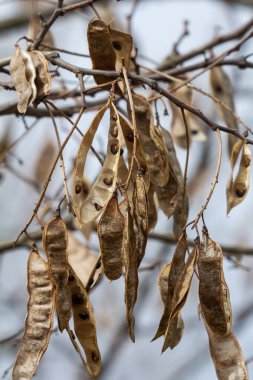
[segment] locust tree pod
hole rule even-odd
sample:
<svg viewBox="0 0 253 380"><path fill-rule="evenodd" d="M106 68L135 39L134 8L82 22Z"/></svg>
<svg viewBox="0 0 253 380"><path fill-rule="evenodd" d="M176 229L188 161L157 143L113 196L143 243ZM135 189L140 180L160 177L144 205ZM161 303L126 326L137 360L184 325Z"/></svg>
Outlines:
<svg viewBox="0 0 253 380"><path fill-rule="evenodd" d="M84 351L86 356L87 364L87 368L91 376L98 376L101 369L101 357L98 345L97 339L96 324L93 312L92 307L88 294L78 276L70 269L70 275L68 279L68 285L71 293L72 299L72 308L74 324L74 329L76 336Z"/></svg>
<svg viewBox="0 0 253 380"><path fill-rule="evenodd" d="M112 116L110 119L110 126L108 134L107 152L102 169L96 180L92 186L90 193L80 206L80 218L81 224L86 224L95 220L102 212L111 198L116 188L119 160L122 142L121 135L121 128L118 111L112 102L110 105L110 111ZM75 191L77 189L75 184ZM79 163L78 159L77 166ZM82 166L83 169L84 162Z"/></svg>
<svg viewBox="0 0 253 380"><path fill-rule="evenodd" d="M115 280L121 277L123 268L124 242L124 238L125 222L124 217L121 212L119 208L117 194L116 192L109 201L102 216L99 221L97 229L100 246L100 251L102 262L104 272L106 277L110 280Z"/></svg>
<svg viewBox="0 0 253 380"><path fill-rule="evenodd" d="M37 91L36 99L36 103L44 98L49 95L51 88L51 76L49 72L49 66L47 60L44 55L44 54L37 50L32 50L34 51L29 52L30 56L31 56L36 73L35 82L36 87Z"/></svg>
<svg viewBox="0 0 253 380"><path fill-rule="evenodd" d="M69 273L68 252L68 237L66 225L59 215L47 223L43 230L43 247L48 258L50 278L54 285L55 289L56 312L57 314L59 329L61 332L67 328L71 315L71 296L67 286Z"/></svg>
<svg viewBox="0 0 253 380"><path fill-rule="evenodd" d="M29 296L29 299L27 307L27 314L25 324L24 334L21 340L19 349L14 366L12 375L13 380L20 380L31 379L36 370L41 359L47 348L51 334L53 323L54 301L54 290L50 279L48 266L45 260L41 258L37 251L31 251L28 259L27 270L27 275L28 279L27 284Z"/></svg>
<svg viewBox="0 0 253 380"><path fill-rule="evenodd" d="M23 50L16 44L16 49L14 54L12 55L10 63L10 76L15 88L18 95L18 103L17 107L19 112L23 114L27 111L28 106L35 100L37 93L36 84L35 86L36 71L31 57L29 53Z"/></svg>
<svg viewBox="0 0 253 380"><path fill-rule="evenodd" d="M249 191L250 185L251 158L251 151L249 145L240 140L235 143L232 151L230 164L231 166L231 170L226 190L227 202L227 215L231 210L231 209L240 204L246 197ZM239 157L241 152L241 157L238 172L234 181L233 177L234 173L234 169Z"/></svg>
<svg viewBox="0 0 253 380"><path fill-rule="evenodd" d="M221 248L217 243L210 239L209 235L205 235L204 245L201 245L198 260L199 284L199 295L202 312L206 322L209 328L214 334L222 336L226 335L230 331L232 323L232 312L230 300L229 290L224 277L223 268L223 256Z"/></svg>

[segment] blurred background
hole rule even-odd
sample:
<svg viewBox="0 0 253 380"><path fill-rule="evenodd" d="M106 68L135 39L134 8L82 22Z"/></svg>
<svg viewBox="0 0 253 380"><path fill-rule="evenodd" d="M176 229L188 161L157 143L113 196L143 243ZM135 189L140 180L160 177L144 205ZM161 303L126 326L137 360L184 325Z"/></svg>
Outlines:
<svg viewBox="0 0 253 380"><path fill-rule="evenodd" d="M170 260L174 246L149 239L140 279L139 295L135 310L136 324L136 344L132 343L128 336L125 319L124 290L124 278L111 283L104 278L91 294L91 298L97 323L98 339L104 365L99 379L122 380L155 379L160 380L217 379L210 356L207 335L198 314L198 284L195 277L184 309L185 331L182 340L176 348L161 355L162 339L150 343L159 322L163 308L156 280L161 267ZM57 150L51 118L42 118L32 127L36 118L4 115L4 109L16 102L16 93L0 88L0 131L1 141L8 145L24 134L0 168L0 245L15 239L31 214L49 166ZM132 34L143 64L155 68L171 51L183 30L184 20L188 21L189 35L180 43L179 52L184 53L210 40L215 36L235 30L253 17L253 1L177 0L143 0L138 2L132 18ZM29 252L27 248L0 250L0 377L7 380L12 378L10 369L15 359L26 313L27 292L26 285L26 263ZM224 151L219 182L205 214L205 219L211 238L220 244L237 247L253 247L253 224L252 220L253 198L251 190L243 203L226 216L226 196L225 191L230 169L226 146L226 139L223 135ZM234 321L233 326L248 364L249 376L253 380L253 255L237 255L224 258L225 277L230 290ZM190 151L188 185L190 204L189 221L196 216L206 198L214 176L218 150L216 136L203 125L208 138L206 142L193 142ZM58 380L63 378L67 380L89 379L66 334L54 332L47 350L36 373L36 379ZM12 56L16 42L20 37L27 34L27 27L32 10L31 1L7 1L1 0L0 5L0 59ZM57 20L52 29L55 45L60 48L88 54L88 47L86 34L87 24L95 14L87 10L77 11ZM234 66L226 69L234 86L236 111L245 123L252 127L253 78L251 69L240 70ZM129 0L117 1L98 1L95 6L105 21L123 30L127 28L127 17L131 12L134 3ZM63 193L61 172L58 164L47 193L56 207ZM66 171L70 173L81 139L76 133L64 151ZM194 104L216 121L220 122L211 99L195 92ZM78 80L70 73L60 70L61 76L55 77L54 88L74 89L78 87ZM160 211L155 232L172 234L172 225ZM64 60L83 67L91 67L90 58L71 56L60 53ZM92 182L98 171L99 167L92 154L88 161L86 175ZM101 153L105 153L105 132L102 127L97 136L94 147ZM205 90L210 90L209 74L205 73L193 83ZM64 119L56 118L62 142L70 127ZM83 115L79 126L84 133L94 115L94 111ZM95 233L87 244L81 233L76 233L77 237L95 251L99 250ZM38 1L42 13L51 14L53 1ZM172 115L163 116L163 109L160 103L160 120L163 127L169 129ZM253 41L248 41L237 55L247 55L253 53ZM177 152L182 168L185 162L185 151L177 147ZM58 102L58 106L82 103L80 98L73 102L69 100ZM229 47L231 43L215 49L216 55ZM98 95L87 100L92 103L106 95ZM30 231L38 230L38 225L35 221L31 226ZM5 73L0 73L0 80L9 81ZM193 233L189 231L189 238L196 238ZM25 41L20 41L21 47L25 47ZM60 188L60 196L54 197ZM191 62L199 62L200 57ZM71 178L68 184L71 190Z"/></svg>

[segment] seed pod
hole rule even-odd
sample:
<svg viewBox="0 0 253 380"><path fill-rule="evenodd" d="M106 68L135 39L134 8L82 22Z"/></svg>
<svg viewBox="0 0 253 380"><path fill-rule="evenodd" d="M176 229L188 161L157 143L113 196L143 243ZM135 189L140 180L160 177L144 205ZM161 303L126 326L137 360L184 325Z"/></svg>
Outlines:
<svg viewBox="0 0 253 380"><path fill-rule="evenodd" d="M198 260L199 282L199 294L202 312L208 326L213 333L219 335L224 336L230 331L232 320L232 313L229 294L229 290L225 281L223 270L223 256L222 251L219 245L206 236L204 246L201 246Z"/></svg>
<svg viewBox="0 0 253 380"><path fill-rule="evenodd" d="M187 245L186 242L186 236L184 232L181 236L175 250L171 264L170 270L168 276L168 285L166 302L163 314L161 319L156 333L152 341L156 340L156 339L165 334L168 324L172 306L172 300L175 288L179 277L185 266L185 257Z"/></svg>
<svg viewBox="0 0 253 380"><path fill-rule="evenodd" d="M138 260L138 268L145 254L146 247L148 234L148 201L146 192L145 185L142 175L137 174L134 185L133 202L133 209L134 219L137 227L136 248Z"/></svg>
<svg viewBox="0 0 253 380"><path fill-rule="evenodd" d="M150 181L159 186L164 186L168 182L169 176L169 164L168 153L164 142L162 137L156 131L154 124L152 111L147 99L140 95L134 94L133 98L137 129L140 143L143 154L150 174Z"/></svg>
<svg viewBox="0 0 253 380"><path fill-rule="evenodd" d="M96 325L93 313L91 304L87 293L79 278L71 270L68 283L72 298L72 307L74 323L74 330L78 340L83 348L86 356L88 369L91 376L97 376L101 369L101 357L97 341Z"/></svg>
<svg viewBox="0 0 253 380"><path fill-rule="evenodd" d="M229 179L227 185L226 193L227 199L227 214L236 206L242 202L246 197L249 191L250 183L251 159L251 152L248 144L244 143L241 140L236 142L233 148L231 156L231 171ZM234 168L238 159L239 155L242 150L242 152L240 164L236 178L233 181L233 176Z"/></svg>
<svg viewBox="0 0 253 380"><path fill-rule="evenodd" d="M148 229L149 231L155 228L156 224L157 224L158 214L158 203L157 198L155 192L155 186L152 184L151 184L147 194L148 206Z"/></svg>
<svg viewBox="0 0 253 380"><path fill-rule="evenodd" d="M13 380L31 379L38 366L41 359L47 348L49 341L53 325L53 311L54 307L53 300L53 287L49 277L48 266L46 262L42 259L36 251L32 251L29 256L27 269L28 275L28 285L29 299L27 307L27 315L25 323L25 329L24 334L21 340L19 349L13 371Z"/></svg>
<svg viewBox="0 0 253 380"><path fill-rule="evenodd" d="M129 209L127 209L125 221L124 242L124 252L126 273L125 278L125 293L126 315L127 322L128 324L129 334L132 341L135 342L135 336L134 331L135 321L133 311L137 299L138 283L139 283L138 276L138 260L136 246L136 239L133 224L133 218L131 214Z"/></svg>
<svg viewBox="0 0 253 380"><path fill-rule="evenodd" d="M51 76L49 72L49 68L48 63L45 57L40 51L36 51L34 50L29 53L32 59L34 67L35 67L36 74L35 83L37 91L36 100L36 102L44 98L48 95L49 95L51 88Z"/></svg>
<svg viewBox="0 0 253 380"><path fill-rule="evenodd" d="M178 345L182 337L184 329L184 324L181 313L179 312L171 322L170 327L167 334L167 342L168 342L171 349ZM158 284L162 300L165 308L167 299L168 287L168 281L169 273L171 265L171 261L163 267L158 278Z"/></svg>
<svg viewBox="0 0 253 380"><path fill-rule="evenodd" d="M124 217L120 211L116 193L111 199L108 203L104 212L99 222L97 227L100 246L100 250L104 272L106 276L109 280L115 280L121 277L123 265L123 252L124 246L123 235L125 226Z"/></svg>
<svg viewBox="0 0 253 380"><path fill-rule="evenodd" d="M214 96L227 106L233 111L235 111L233 95L233 91L232 84L229 77L226 73L222 67L218 66L214 67L210 70L210 82L212 91ZM219 104L215 103L218 112L221 118L230 129L237 130L238 126L237 121L231 113ZM228 137L229 147L229 151L231 155L233 147L236 141L236 137L229 133Z"/></svg>
<svg viewBox="0 0 253 380"><path fill-rule="evenodd" d="M52 161L54 158L56 153L55 149L55 145L53 144L52 140L49 139L44 142L43 143L43 148L36 161L35 172L35 177L36 183L38 183L41 187L44 183L48 172L48 166L49 168L51 163L52 165Z"/></svg>
<svg viewBox="0 0 253 380"><path fill-rule="evenodd" d="M30 55L18 46L16 46L15 52L11 58L10 65L10 71L11 79L15 87L16 91L18 95L18 104L17 108L20 113L25 113L30 103L34 101L37 93L35 83L36 72Z"/></svg>
<svg viewBox="0 0 253 380"><path fill-rule="evenodd" d="M113 137L113 132L116 124L118 131L121 131L121 128L119 120L119 116L116 108L112 102L110 112L116 116L116 120L112 123L111 123L108 135L107 154L103 166L102 170L96 180L92 187L90 192L87 198L82 202L80 210L80 220L82 224L90 223L98 217L101 213L103 211L115 190L118 171L118 167L120 154L121 144L120 133L117 137ZM105 183L105 179L112 179L111 184Z"/></svg>
<svg viewBox="0 0 253 380"><path fill-rule="evenodd" d="M44 249L48 258L50 278L55 287L56 312L58 319L59 329L61 332L66 328L71 317L71 298L69 290L67 286L69 273L68 254L68 238L66 225L59 215L46 224L43 230L43 243Z"/></svg>
<svg viewBox="0 0 253 380"><path fill-rule="evenodd" d="M233 332L229 331L227 335L221 336L214 334L206 324L206 328L209 338L209 342L210 350L213 362L216 370L217 378L220 380L249 380L248 375L241 348L237 339Z"/></svg>
<svg viewBox="0 0 253 380"><path fill-rule="evenodd" d="M198 255L199 247L198 242L189 256L184 268L179 277L176 284L173 295L171 303L171 311L169 319L168 326L165 333L164 344L162 350L163 353L170 345L171 348L171 337L173 333L175 322L173 324L173 320L177 318L179 313L182 309L186 301L190 287Z"/></svg>

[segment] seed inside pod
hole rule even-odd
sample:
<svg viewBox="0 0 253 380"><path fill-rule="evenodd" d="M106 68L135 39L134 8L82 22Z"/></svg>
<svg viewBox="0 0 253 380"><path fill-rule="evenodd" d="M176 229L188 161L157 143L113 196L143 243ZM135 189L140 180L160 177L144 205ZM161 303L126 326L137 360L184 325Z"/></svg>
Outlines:
<svg viewBox="0 0 253 380"><path fill-rule="evenodd" d="M111 186L113 182L113 179L111 178L106 178L102 181L108 186Z"/></svg>
<svg viewBox="0 0 253 380"><path fill-rule="evenodd" d="M111 145L111 153L115 155L117 154L118 150L119 149L118 144L114 143Z"/></svg>
<svg viewBox="0 0 253 380"><path fill-rule="evenodd" d="M129 133L126 137L127 137L128 141L133 142L134 140L134 134L133 133Z"/></svg>
<svg viewBox="0 0 253 380"><path fill-rule="evenodd" d="M81 186L80 185L76 185L75 188L76 195L77 193L78 195L81 191Z"/></svg>
<svg viewBox="0 0 253 380"><path fill-rule="evenodd" d="M82 320L86 320L89 319L89 315L86 313L79 313L78 315Z"/></svg>
<svg viewBox="0 0 253 380"><path fill-rule="evenodd" d="M73 294L72 296L72 300L73 304L82 304L84 303L84 299L82 294Z"/></svg>
<svg viewBox="0 0 253 380"><path fill-rule="evenodd" d="M102 208L99 204L95 203L94 202L95 209L98 211L102 209Z"/></svg>
<svg viewBox="0 0 253 380"><path fill-rule="evenodd" d="M121 42L115 41L113 41L113 45L114 49L115 49L119 51L123 48L122 47L120 43Z"/></svg>
<svg viewBox="0 0 253 380"><path fill-rule="evenodd" d="M111 135L115 138L119 137L118 136L118 129L115 125L115 128L111 131Z"/></svg>

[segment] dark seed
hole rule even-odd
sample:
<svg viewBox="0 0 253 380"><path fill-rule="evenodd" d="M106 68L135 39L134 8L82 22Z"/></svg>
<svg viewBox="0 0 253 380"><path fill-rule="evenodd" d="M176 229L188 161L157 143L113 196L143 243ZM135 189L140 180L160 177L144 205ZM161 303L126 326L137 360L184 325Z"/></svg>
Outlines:
<svg viewBox="0 0 253 380"><path fill-rule="evenodd" d="M80 185L76 185L75 188L76 195L77 193L78 195L81 191L81 186Z"/></svg>
<svg viewBox="0 0 253 380"><path fill-rule="evenodd" d="M132 132L130 133L125 137L127 137L128 141L133 142L134 140L134 135Z"/></svg>
<svg viewBox="0 0 253 380"><path fill-rule="evenodd" d="M84 303L84 299L82 294L73 294L72 297L72 303L78 305L80 305Z"/></svg>
<svg viewBox="0 0 253 380"><path fill-rule="evenodd" d="M103 181L107 186L111 186L113 182L112 178L105 178Z"/></svg>
<svg viewBox="0 0 253 380"><path fill-rule="evenodd" d="M246 189L238 189L240 188L236 189L236 195L241 198L242 197L245 195Z"/></svg>
<svg viewBox="0 0 253 380"><path fill-rule="evenodd" d="M116 127L111 131L111 135L115 138L119 137L118 136L118 128Z"/></svg>
<svg viewBox="0 0 253 380"><path fill-rule="evenodd" d="M114 114L113 116L112 114L112 119L115 120L117 120L117 116Z"/></svg>
<svg viewBox="0 0 253 380"><path fill-rule="evenodd" d="M75 281L74 280L74 276L73 275L69 275L68 281L69 280L71 282Z"/></svg>
<svg viewBox="0 0 253 380"><path fill-rule="evenodd" d="M141 167L139 168L139 172L141 175L145 175L146 171L146 168L145 167Z"/></svg>
<svg viewBox="0 0 253 380"><path fill-rule="evenodd" d="M89 315L86 313L79 313L78 315L82 320L86 320L89 319Z"/></svg>
<svg viewBox="0 0 253 380"><path fill-rule="evenodd" d="M117 155L118 149L119 149L118 144L115 143L111 145L111 153L115 155L116 153Z"/></svg>
<svg viewBox="0 0 253 380"><path fill-rule="evenodd" d="M95 208L98 212L99 211L103 208L101 206L96 203L94 203Z"/></svg>
<svg viewBox="0 0 253 380"><path fill-rule="evenodd" d="M113 41L113 45L114 49L121 51L120 50L122 49L121 44L117 41Z"/></svg>
<svg viewBox="0 0 253 380"><path fill-rule="evenodd" d="M92 359L95 363L96 362L99 360L99 356L94 352L92 352L91 357L92 355Z"/></svg>
<svg viewBox="0 0 253 380"><path fill-rule="evenodd" d="M122 156L124 152L124 151L121 147L120 152L121 157Z"/></svg>

